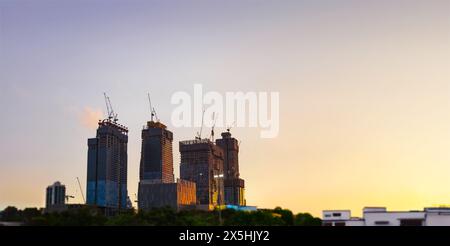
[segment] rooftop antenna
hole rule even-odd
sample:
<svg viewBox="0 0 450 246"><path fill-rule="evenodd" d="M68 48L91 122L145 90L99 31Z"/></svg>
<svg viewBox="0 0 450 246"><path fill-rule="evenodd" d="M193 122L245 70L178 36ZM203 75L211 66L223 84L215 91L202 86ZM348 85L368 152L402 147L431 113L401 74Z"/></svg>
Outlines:
<svg viewBox="0 0 450 246"><path fill-rule="evenodd" d="M118 115L114 113L114 112L109 96L108 97L106 93L104 93L105 101L107 109L108 117L109 121L110 120L112 119L115 123L116 122L118 121L117 117Z"/></svg>
<svg viewBox="0 0 450 246"><path fill-rule="evenodd" d="M197 132L197 135L196 139L201 140L202 129L204 124L204 118L205 110L203 107L202 114L202 118L200 130L201 131Z"/></svg>

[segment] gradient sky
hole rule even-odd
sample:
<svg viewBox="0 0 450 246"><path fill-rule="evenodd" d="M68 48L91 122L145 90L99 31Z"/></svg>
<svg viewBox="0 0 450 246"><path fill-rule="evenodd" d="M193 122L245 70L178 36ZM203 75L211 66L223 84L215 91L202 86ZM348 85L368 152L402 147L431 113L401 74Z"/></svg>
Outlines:
<svg viewBox="0 0 450 246"><path fill-rule="evenodd" d="M262 1L186 1L52 1L0 0L0 210L10 204L20 207L44 206L46 186L58 180L67 185L68 193L78 197L71 202L82 202L74 177L79 176L84 190L86 181L87 138L95 136L96 121L106 111L102 92L108 92L121 123L129 126L129 195L133 199L137 189L140 152L140 131L149 117L146 93L150 91L160 119L174 132L174 164L177 178L179 173L178 141L193 138L197 128L171 128L170 115L174 106L169 103L172 93L181 90L192 93L194 83L203 83L205 91L280 91L280 135L274 139L259 139L259 128L234 128L232 134L242 141L240 155L240 176L246 180L247 204L271 208L279 205L297 212L310 212L318 216L323 209L352 209L355 215L360 215L363 206L385 206L393 210L406 210L450 203L450 1L399 0L395 1Z"/></svg>

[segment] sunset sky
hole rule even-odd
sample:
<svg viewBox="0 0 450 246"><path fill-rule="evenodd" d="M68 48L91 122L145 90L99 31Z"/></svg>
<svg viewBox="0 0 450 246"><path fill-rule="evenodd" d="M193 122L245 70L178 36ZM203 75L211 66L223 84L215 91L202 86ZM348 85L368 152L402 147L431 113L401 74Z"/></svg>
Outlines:
<svg viewBox="0 0 450 246"><path fill-rule="evenodd" d="M270 0L152 1L94 1L0 0L0 210L9 205L23 207L45 206L45 187L58 180L66 185L68 193L77 197L70 202L83 202L75 179L79 176L85 195L87 156L87 139L95 136L97 119L105 117L104 91L108 93L121 123L129 127L128 164L128 192L133 201L137 190L140 154L140 129L150 119L146 92L152 93L152 100L159 117L174 133L174 176L179 177L178 141L194 138L197 128L173 128L169 118L175 106L170 104L171 95L177 91L193 92L193 84L200 83L205 91L231 92L236 91L276 91L280 93L280 130L278 138L261 140L259 128L234 128L231 133L240 140L240 173L246 184L246 204L266 208L280 206L299 212L309 212L319 217L323 209L351 209L354 215L360 215L363 206L385 206L392 210L409 210L450 203L450 1L444 0L305 1Z"/></svg>

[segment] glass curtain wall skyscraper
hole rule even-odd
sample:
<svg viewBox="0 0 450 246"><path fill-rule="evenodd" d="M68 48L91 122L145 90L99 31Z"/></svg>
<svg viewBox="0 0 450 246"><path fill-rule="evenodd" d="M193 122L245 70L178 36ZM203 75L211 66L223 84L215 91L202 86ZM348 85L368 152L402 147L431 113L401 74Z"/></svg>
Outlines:
<svg viewBox="0 0 450 246"><path fill-rule="evenodd" d="M125 126L116 123L116 120L106 119L98 122L97 137L88 139L88 156L87 179L87 204L102 207L116 209L125 209L127 206L127 156L128 130Z"/></svg>

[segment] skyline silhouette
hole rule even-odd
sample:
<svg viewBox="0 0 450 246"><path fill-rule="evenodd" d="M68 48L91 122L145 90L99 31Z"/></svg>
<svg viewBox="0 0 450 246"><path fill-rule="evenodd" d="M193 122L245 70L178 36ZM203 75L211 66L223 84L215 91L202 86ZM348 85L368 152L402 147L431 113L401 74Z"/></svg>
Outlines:
<svg viewBox="0 0 450 246"><path fill-rule="evenodd" d="M46 187L57 180L66 185L67 193L76 196L73 203L82 203L76 177L86 186L87 138L93 136L98 120L106 116L102 92L108 93L122 124L129 128L128 189L131 198L137 193L141 144L140 137L142 127L150 118L146 93L150 92L159 117L174 134L174 143L195 137L198 127L176 128L170 124L172 111L171 96L178 91L191 92L194 84L203 84L204 91L231 92L276 91L280 93L279 135L272 139L260 139L260 128L234 127L232 134L241 140L240 171L246 182L246 199L248 204L269 208L278 206L319 216L324 209L351 209L358 217L363 206L385 206L392 210L408 210L450 203L450 189L447 175L450 171L450 103L449 99L450 63L450 1L281 1L101 1L0 1L0 103L2 110L0 149L0 210L10 205L20 207L44 207ZM175 178L179 177L180 156L178 146L173 144ZM226 127L215 130L221 133Z"/></svg>

